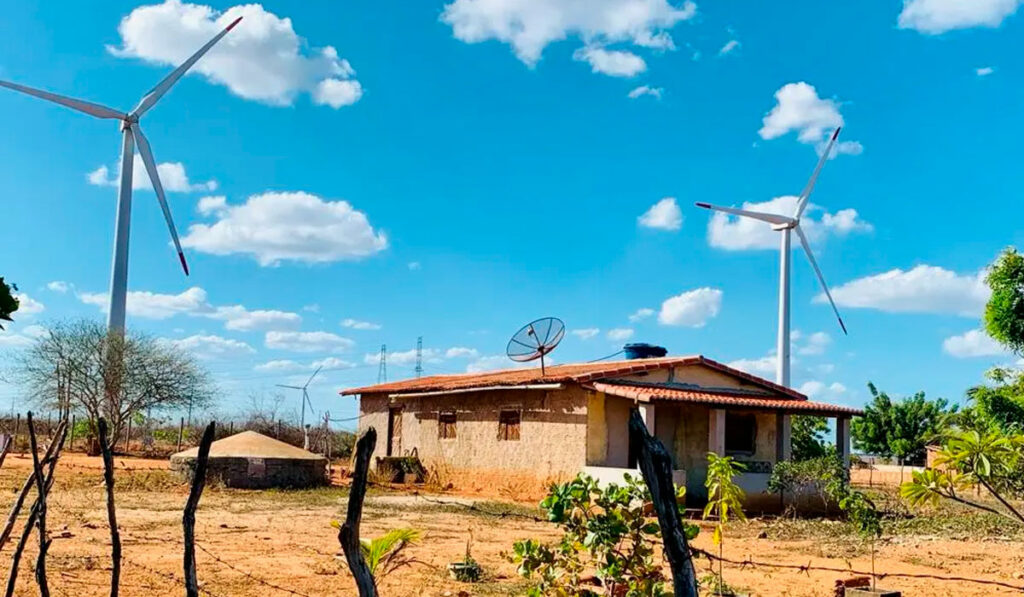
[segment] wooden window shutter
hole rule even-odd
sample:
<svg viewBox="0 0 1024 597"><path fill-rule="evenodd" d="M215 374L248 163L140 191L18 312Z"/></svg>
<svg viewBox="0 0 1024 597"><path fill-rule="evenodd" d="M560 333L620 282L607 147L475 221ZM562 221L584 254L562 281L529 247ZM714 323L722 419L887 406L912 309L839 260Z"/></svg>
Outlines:
<svg viewBox="0 0 1024 597"><path fill-rule="evenodd" d="M499 420L498 441L520 441L521 413L519 410L502 410L499 415Z"/></svg>
<svg viewBox="0 0 1024 597"><path fill-rule="evenodd" d="M457 417L455 411L444 411L439 413L438 418L438 437L441 439L456 439L456 427Z"/></svg>

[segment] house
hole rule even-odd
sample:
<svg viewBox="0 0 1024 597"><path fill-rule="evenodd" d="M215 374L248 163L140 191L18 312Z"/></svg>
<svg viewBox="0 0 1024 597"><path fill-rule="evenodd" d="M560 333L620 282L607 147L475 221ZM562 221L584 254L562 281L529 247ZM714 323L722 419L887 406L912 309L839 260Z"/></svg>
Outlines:
<svg viewBox="0 0 1024 597"><path fill-rule="evenodd" d="M582 471L602 481L615 480L636 468L636 454L627 437L630 411L637 408L651 433L660 439L673 455L676 483L686 484L688 500L697 504L706 499L706 457L708 452L733 456L748 466L737 482L748 492L748 506L770 508L779 505L779 497L765 492L774 463L790 458L791 415L820 415L836 419L836 445L841 456L849 459L849 418L863 413L857 409L808 400L804 394L701 356L684 356L548 366L543 376L540 369L518 369L469 374L432 376L345 390L342 394L360 396L360 433L371 426L379 430L377 455L417 455L427 468L439 467L502 484L517 480L548 481L571 478Z"/></svg>

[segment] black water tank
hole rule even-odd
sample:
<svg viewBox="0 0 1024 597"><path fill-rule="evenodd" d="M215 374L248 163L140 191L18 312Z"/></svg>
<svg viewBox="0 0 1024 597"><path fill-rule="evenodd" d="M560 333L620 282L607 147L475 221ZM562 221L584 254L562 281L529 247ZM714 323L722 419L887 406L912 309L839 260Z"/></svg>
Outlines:
<svg viewBox="0 0 1024 597"><path fill-rule="evenodd" d="M623 349L626 359L632 360L637 359L664 357L668 353L666 348L645 343L631 343L625 345Z"/></svg>

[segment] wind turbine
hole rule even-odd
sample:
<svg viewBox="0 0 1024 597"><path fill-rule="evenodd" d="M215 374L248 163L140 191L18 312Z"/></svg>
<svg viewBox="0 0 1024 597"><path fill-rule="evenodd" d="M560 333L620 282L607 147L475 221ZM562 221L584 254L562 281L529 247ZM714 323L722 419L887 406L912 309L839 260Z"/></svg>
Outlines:
<svg viewBox="0 0 1024 597"><path fill-rule="evenodd" d="M309 450L309 442L308 429L305 423L306 406L309 405L311 414L314 410L309 400L308 391L308 387L313 380L323 367L319 366L314 372L303 386L298 386L277 384L277 387L298 390L302 391L302 404L300 424L302 428L304 437L304 449Z"/></svg>
<svg viewBox="0 0 1024 597"><path fill-rule="evenodd" d="M157 166L148 141L139 125L140 118L156 104L189 69L240 21L242 17L238 17L146 94L131 112L126 113L90 102L63 96L11 82L0 80L0 86L53 102L101 119L112 119L120 121L122 136L121 170L115 231L108 318L108 331L124 335L127 287L127 278L134 152L136 145L150 178L184 271L187 277L189 271L157 171Z"/></svg>
<svg viewBox="0 0 1024 597"><path fill-rule="evenodd" d="M773 230L781 232L779 298L779 315L777 345L777 353L778 359L776 381L780 385L788 387L790 383L790 290L791 232L795 231L811 265L835 313L843 333L847 335L847 330L820 269L816 262L805 234L800 226L800 219L807 207L809 198L818 177L833 148L840 131L841 127L834 131L807 184L798 199L796 208L792 216L788 216L717 206L706 203L695 203L699 207L742 217L748 217L769 223Z"/></svg>

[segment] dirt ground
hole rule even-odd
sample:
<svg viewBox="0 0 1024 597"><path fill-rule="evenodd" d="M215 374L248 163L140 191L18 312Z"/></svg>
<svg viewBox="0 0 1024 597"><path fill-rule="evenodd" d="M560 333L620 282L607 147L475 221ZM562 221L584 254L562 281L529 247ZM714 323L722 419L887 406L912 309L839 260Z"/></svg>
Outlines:
<svg viewBox="0 0 1024 597"><path fill-rule="evenodd" d="M330 522L343 518L348 493L343 486L304 491L243 491L211 487L204 493L197 517L198 574L207 595L269 597L277 595L321 596L356 595ZM376 491L367 498L362 536L373 537L397 527L414 527L424 532L423 540L408 551L417 563L397 571L381 581L380 592L386 596L522 595L528 586L503 557L515 540L530 537L554 541L558 532L553 526L528 518L541 514L531 507L453 495L431 496ZM117 513L123 540L122 596L182 595L181 512L187 489L167 473L165 461L118 458ZM84 596L108 595L110 559L100 459L66 453L59 465L49 507L48 526L54 540L47 563L51 589L55 595ZM1024 538L997 530L978 534L970 531L979 525L969 521L939 535L922 528L881 541L876 562L877 571L962 576L1024 585ZM726 534L725 555L735 559L870 570L870 555L839 523L757 519L731 526ZM829 596L840 573L725 566L725 581L756 596ZM878 584L908 595L1007 595L1020 593L998 587L889 577ZM472 537L472 555L483 565L488 577L482 584L463 584L449 579L444 566L462 557ZM0 491L9 506L32 464L29 458L11 454L0 471ZM21 566L16 595L37 595L33 575L37 538L31 537ZM709 528L695 542L699 548L712 549ZM19 525L4 551L10 554L22 530ZM709 563L700 561L698 575L705 574Z"/></svg>

